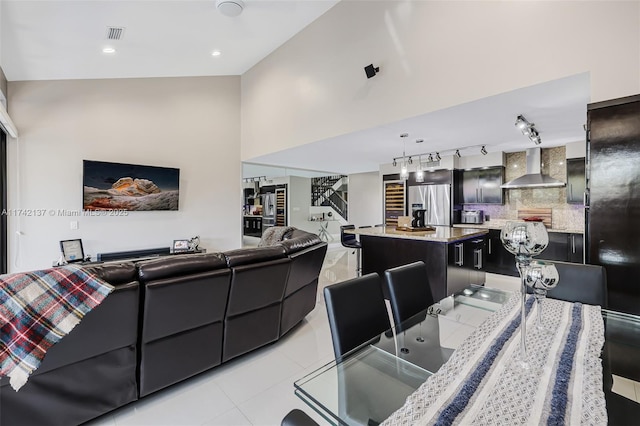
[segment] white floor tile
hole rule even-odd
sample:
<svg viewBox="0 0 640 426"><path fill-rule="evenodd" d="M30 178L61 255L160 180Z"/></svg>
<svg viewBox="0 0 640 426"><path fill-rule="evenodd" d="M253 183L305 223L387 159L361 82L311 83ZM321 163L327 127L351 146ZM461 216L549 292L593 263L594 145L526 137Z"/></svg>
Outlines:
<svg viewBox="0 0 640 426"><path fill-rule="evenodd" d="M247 416L253 425L279 425L281 421L288 412L295 408L303 410L319 424L327 424L325 421L300 399L294 393L294 389L293 380L287 380L259 394L247 401L239 405L239 409Z"/></svg>
<svg viewBox="0 0 640 426"><path fill-rule="evenodd" d="M318 304L302 323L287 334L278 343L278 351L302 367L306 368L322 358L333 354L333 350L330 330L327 321L325 307Z"/></svg>
<svg viewBox="0 0 640 426"><path fill-rule="evenodd" d="M111 413L108 413L96 419L90 421L84 424L86 426L116 426L115 416Z"/></svg>
<svg viewBox="0 0 640 426"><path fill-rule="evenodd" d="M265 351L261 351L262 356L257 357L253 356L249 359L236 363L230 368L225 369L221 374L217 374L213 379L230 399L237 405L251 398L277 384L286 378L303 371L304 368L281 353L282 347L277 350Z"/></svg>
<svg viewBox="0 0 640 426"><path fill-rule="evenodd" d="M202 426L241 426L252 425L249 419L237 408L233 408L233 409L221 415L210 421L203 423Z"/></svg>
<svg viewBox="0 0 640 426"><path fill-rule="evenodd" d="M216 384L205 376L199 376L148 396L137 402L115 412L116 425L134 425L138 426L147 425L200 425L217 417L234 408L234 404Z"/></svg>

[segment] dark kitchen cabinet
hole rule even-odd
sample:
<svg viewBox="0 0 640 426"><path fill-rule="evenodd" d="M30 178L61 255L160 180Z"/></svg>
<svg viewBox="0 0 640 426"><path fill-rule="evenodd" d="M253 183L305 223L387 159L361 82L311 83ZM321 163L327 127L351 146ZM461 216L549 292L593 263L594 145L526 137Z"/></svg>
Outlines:
<svg viewBox="0 0 640 426"><path fill-rule="evenodd" d="M567 203L572 204L584 204L584 195L586 187L585 180L585 158L575 158L573 159L567 159L566 165L567 175L567 184L566 189L567 199Z"/></svg>
<svg viewBox="0 0 640 426"><path fill-rule="evenodd" d="M577 234L569 234L569 262L576 263L584 263L584 234Z"/></svg>
<svg viewBox="0 0 640 426"><path fill-rule="evenodd" d="M503 204L503 190L501 186L504 182L504 168L500 166L494 167L478 169L464 170L462 174L462 182L463 204Z"/></svg>
<svg viewBox="0 0 640 426"><path fill-rule="evenodd" d="M583 263L583 234L553 232L549 232L549 245L536 259L579 263Z"/></svg>
<svg viewBox="0 0 640 426"><path fill-rule="evenodd" d="M568 234L564 233L550 232L548 234L549 240L549 244L545 250L540 255L536 256L536 259L568 262L568 257L569 249Z"/></svg>
<svg viewBox="0 0 640 426"><path fill-rule="evenodd" d="M249 236L262 237L262 217L258 216L254 217L248 216L244 216L243 220L244 222L243 233L245 236Z"/></svg>
<svg viewBox="0 0 640 426"><path fill-rule="evenodd" d="M485 281L485 272L486 240L483 236L466 240L448 244L447 294L452 294L465 288L472 284L484 285Z"/></svg>
<svg viewBox="0 0 640 426"><path fill-rule="evenodd" d="M501 230L497 229L490 229L486 241L486 250L485 271L491 273L513 276L520 276L515 265L515 259L514 255L507 251L502 244L500 237Z"/></svg>
<svg viewBox="0 0 640 426"><path fill-rule="evenodd" d="M549 246L539 255L533 259L569 262L576 263L583 263L584 239L582 234L569 233L549 232ZM487 237L485 269L486 272L512 276L519 276L515 263L515 257L504 248L500 239L500 230L495 229L491 229Z"/></svg>

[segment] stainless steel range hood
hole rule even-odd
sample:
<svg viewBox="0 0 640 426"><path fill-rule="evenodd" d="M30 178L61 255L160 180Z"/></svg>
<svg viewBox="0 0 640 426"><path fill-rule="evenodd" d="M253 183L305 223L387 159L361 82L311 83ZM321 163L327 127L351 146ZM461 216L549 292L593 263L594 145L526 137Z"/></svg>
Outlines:
<svg viewBox="0 0 640 426"><path fill-rule="evenodd" d="M520 188L539 188L564 187L566 183L553 178L547 175L541 173L541 148L532 148L526 150L526 174L501 185L501 188L509 189Z"/></svg>

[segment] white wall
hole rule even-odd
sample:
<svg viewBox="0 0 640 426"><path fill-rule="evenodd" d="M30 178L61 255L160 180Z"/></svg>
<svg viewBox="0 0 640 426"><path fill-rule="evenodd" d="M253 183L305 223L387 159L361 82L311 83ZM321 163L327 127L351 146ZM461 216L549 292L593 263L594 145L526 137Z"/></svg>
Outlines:
<svg viewBox="0 0 640 426"><path fill-rule="evenodd" d="M640 93L640 1L538 1L488 2L404 1L382 0L378 1L342 1L242 76L242 160L249 160L258 156L335 136L373 127L520 88L584 72L590 72L592 102ZM363 67L371 63L380 67L380 73L371 79L366 79Z"/></svg>
<svg viewBox="0 0 640 426"><path fill-rule="evenodd" d="M288 203L289 225L304 230L309 230L309 213L311 194L311 182L310 178L291 176L289 177L288 196ZM312 232L316 231L314 227Z"/></svg>
<svg viewBox="0 0 640 426"><path fill-rule="evenodd" d="M198 78L175 78L10 82L8 91L12 117L20 131L20 140L9 141L9 208L14 209L44 209L45 215L41 217L26 216L10 217L9 263L11 272L49 267L59 254L59 240L81 238L88 254L103 252L170 246L173 240L201 235L201 247L214 251L241 247L241 165L239 157L239 77L202 77ZM63 209L79 211L82 207L82 163L84 159L181 168L179 211L131 212L125 217L66 217L48 212ZM71 220L79 221L79 230L70 230Z"/></svg>
<svg viewBox="0 0 640 426"><path fill-rule="evenodd" d="M380 174L377 172L349 174L348 199L348 211L349 223L359 226L374 226L372 225L383 223L382 186Z"/></svg>

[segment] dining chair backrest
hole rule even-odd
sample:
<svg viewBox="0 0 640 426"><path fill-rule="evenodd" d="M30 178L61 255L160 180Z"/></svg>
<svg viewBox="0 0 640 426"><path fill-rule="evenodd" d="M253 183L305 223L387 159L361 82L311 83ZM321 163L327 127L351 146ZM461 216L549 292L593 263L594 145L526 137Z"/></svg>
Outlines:
<svg viewBox="0 0 640 426"><path fill-rule="evenodd" d="M352 234L347 234L343 231L347 230L351 230L355 229L355 225L344 225L340 226L341 242L344 247L353 248L359 248L360 244L356 237L356 235Z"/></svg>
<svg viewBox="0 0 640 426"><path fill-rule="evenodd" d="M293 409L284 417L281 423L281 426L319 426L319 424L313 420L310 416L303 411L299 409Z"/></svg>
<svg viewBox="0 0 640 426"><path fill-rule="evenodd" d="M376 273L371 273L364 276L348 280L340 283L325 287L324 292L325 303L331 332L335 358L338 359L347 352L378 336L391 327L382 291L380 276Z"/></svg>
<svg viewBox="0 0 640 426"><path fill-rule="evenodd" d="M434 303L428 278L426 265L422 260L408 264L389 269L385 271L385 284L395 325L398 326L401 322L426 309Z"/></svg>
<svg viewBox="0 0 640 426"><path fill-rule="evenodd" d="M602 266L596 265L559 262L553 262L558 272L559 280L556 287L548 291L547 297L572 302L579 302L592 305L599 305L604 308L608 306L606 270Z"/></svg>

